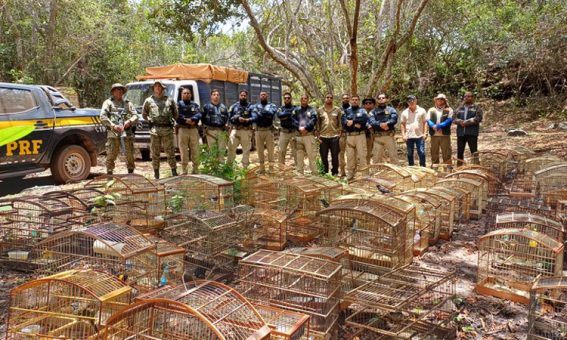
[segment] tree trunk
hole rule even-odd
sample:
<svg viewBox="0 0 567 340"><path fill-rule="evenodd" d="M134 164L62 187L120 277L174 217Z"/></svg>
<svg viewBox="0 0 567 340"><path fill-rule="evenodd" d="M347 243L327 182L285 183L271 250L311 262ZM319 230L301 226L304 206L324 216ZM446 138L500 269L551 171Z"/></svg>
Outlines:
<svg viewBox="0 0 567 340"><path fill-rule="evenodd" d="M357 39L359 22L360 10L360 0L355 0L355 7L353 21L351 25L351 21L345 1L346 0L339 0L346 24L349 37L349 44L351 52L350 57L351 85L351 95L357 95L358 91L357 87L358 73L358 54Z"/></svg>
<svg viewBox="0 0 567 340"><path fill-rule="evenodd" d="M47 84L52 84L53 79L52 78L53 69L50 65L54 65L53 59L55 42L56 38L56 25L58 9L58 5L57 0L51 0L49 8L50 8L49 18L47 30L46 35L46 49L44 63L44 82Z"/></svg>

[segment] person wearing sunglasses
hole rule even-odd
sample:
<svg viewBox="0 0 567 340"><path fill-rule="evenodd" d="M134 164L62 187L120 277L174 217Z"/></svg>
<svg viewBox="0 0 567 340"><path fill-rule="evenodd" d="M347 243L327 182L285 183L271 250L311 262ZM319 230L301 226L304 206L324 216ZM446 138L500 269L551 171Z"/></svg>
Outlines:
<svg viewBox="0 0 567 340"><path fill-rule="evenodd" d="M398 116L396 110L391 106L387 105L388 101L388 97L384 94L379 94L378 99L378 104L374 110L371 113L369 121L374 137L374 142L372 158L373 164L376 164L385 162L385 154L387 154L390 164L398 165L399 163L397 152L397 145L395 139L395 126L398 120Z"/></svg>

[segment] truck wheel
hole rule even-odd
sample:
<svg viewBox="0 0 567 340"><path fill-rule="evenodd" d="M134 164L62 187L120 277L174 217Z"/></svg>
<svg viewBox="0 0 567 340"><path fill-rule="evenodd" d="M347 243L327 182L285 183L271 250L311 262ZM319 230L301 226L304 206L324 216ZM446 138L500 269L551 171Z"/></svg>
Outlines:
<svg viewBox="0 0 567 340"><path fill-rule="evenodd" d="M149 149L140 149L141 157L143 161L150 161L151 157L151 154Z"/></svg>
<svg viewBox="0 0 567 340"><path fill-rule="evenodd" d="M87 178L90 173L91 165L91 161L88 152L83 147L76 145L68 145L59 149L56 154L51 165L52 176L57 183L63 183L79 181Z"/></svg>

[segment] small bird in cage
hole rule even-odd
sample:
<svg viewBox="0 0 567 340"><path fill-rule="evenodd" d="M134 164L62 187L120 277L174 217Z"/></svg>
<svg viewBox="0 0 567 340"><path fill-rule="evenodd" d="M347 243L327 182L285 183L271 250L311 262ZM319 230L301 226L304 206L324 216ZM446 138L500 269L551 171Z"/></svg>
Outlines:
<svg viewBox="0 0 567 340"><path fill-rule="evenodd" d="M382 185L381 184L377 184L376 186L379 191L383 194L390 194L391 192L391 191Z"/></svg>
<svg viewBox="0 0 567 340"><path fill-rule="evenodd" d="M320 201L322 205L324 208L328 208L330 205L330 204L326 199L322 198L321 200L320 198Z"/></svg>

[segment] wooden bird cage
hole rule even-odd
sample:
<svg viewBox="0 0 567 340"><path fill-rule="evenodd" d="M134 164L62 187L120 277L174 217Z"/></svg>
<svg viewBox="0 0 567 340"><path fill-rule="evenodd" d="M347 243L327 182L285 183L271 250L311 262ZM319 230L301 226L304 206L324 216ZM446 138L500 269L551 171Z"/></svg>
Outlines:
<svg viewBox="0 0 567 340"><path fill-rule="evenodd" d="M156 235L148 235L144 235L148 240L156 245L155 249L152 250L156 261L155 265L159 278L159 287L167 284L172 285L179 285L183 283L183 276L185 272L185 264L184 260L185 254L185 248L180 247L171 242L166 241L155 236Z"/></svg>
<svg viewBox="0 0 567 340"><path fill-rule="evenodd" d="M455 196L449 195L441 191L435 190L434 188L426 189L419 188L411 191L404 192L404 195L413 196L426 201L435 208L439 219L439 230L438 239L450 240L453 231L455 219L456 201Z"/></svg>
<svg viewBox="0 0 567 340"><path fill-rule="evenodd" d="M489 173L485 173L479 170L460 170L462 171L457 171L447 176L447 178L468 178L482 183L483 194L483 198L485 206L486 206L487 201L490 196L495 196L499 194L501 190L501 184L500 180L496 177L491 176Z"/></svg>
<svg viewBox="0 0 567 340"><path fill-rule="evenodd" d="M255 308L270 328L270 339L275 340L310 340L309 323L309 315L262 304L254 304Z"/></svg>
<svg viewBox="0 0 567 340"><path fill-rule="evenodd" d="M185 210L204 209L222 212L230 209L235 206L234 188L234 183L221 178L208 175L198 174L177 176L162 179L160 183L165 189L167 205L170 211L175 214Z"/></svg>
<svg viewBox="0 0 567 340"><path fill-rule="evenodd" d="M372 164L367 167L368 171L368 177L372 178L376 178L394 183L396 192L401 192L424 186L420 182L425 176L423 172L411 171L404 167L386 163L381 163L379 164ZM356 183L357 181L352 182Z"/></svg>
<svg viewBox="0 0 567 340"><path fill-rule="evenodd" d="M127 174L125 175L105 175L97 177L85 184L85 188L94 188L105 192L105 194L110 194L114 195L114 204L107 205L99 209L99 214L103 215L104 220L111 220L116 223L127 224L132 226L144 233L155 233L164 226L164 219L166 215L166 199L164 187L140 175L134 174Z"/></svg>
<svg viewBox="0 0 567 340"><path fill-rule="evenodd" d="M412 262L413 257L414 229L415 224L411 221L415 214L415 209L402 210L408 206L400 204L400 209L393 205L399 203L392 199L368 199L353 195L343 197L336 201L329 207L318 213L321 229L327 231L326 237L321 241L325 244L341 247L348 250L349 255L352 260L358 261L386 268L396 268Z"/></svg>
<svg viewBox="0 0 567 340"><path fill-rule="evenodd" d="M469 213L471 218L480 219L483 211L487 202L483 200L482 183L471 179L465 178L450 178L448 179L444 179L437 182L436 186L440 186L448 188L453 190L456 188L461 189L465 191L470 193L470 204Z"/></svg>
<svg viewBox="0 0 567 340"><path fill-rule="evenodd" d="M563 163L551 166L541 170L535 172L533 177L537 190L538 194L543 194L547 192L559 189L567 188L567 163Z"/></svg>
<svg viewBox="0 0 567 340"><path fill-rule="evenodd" d="M275 181L284 182L296 176L294 167L290 166L277 163L279 164L272 164L272 167L265 172L262 172L259 165L248 169L246 173L245 178L242 182L241 186L242 190L242 202L249 205L254 206L256 188L263 184Z"/></svg>
<svg viewBox="0 0 567 340"><path fill-rule="evenodd" d="M546 205L553 209L554 208L556 208L559 202L567 200L567 187L559 189L558 189L545 192L542 194L542 198Z"/></svg>
<svg viewBox="0 0 567 340"><path fill-rule="evenodd" d="M515 163L516 169L516 174L522 174L525 172L525 168L526 160L535 156L535 152L534 151L520 145L515 145L510 148L505 148L504 150L508 151L511 157L511 161Z"/></svg>
<svg viewBox="0 0 567 340"><path fill-rule="evenodd" d="M250 236L246 241L245 248L257 250L258 249L283 250L287 243L287 237L288 215L280 211L268 209L257 209L248 221L248 224L246 229L250 231Z"/></svg>
<svg viewBox="0 0 567 340"><path fill-rule="evenodd" d="M563 221L564 224L567 223L567 200L558 200L556 206L555 219L558 221Z"/></svg>
<svg viewBox="0 0 567 340"><path fill-rule="evenodd" d="M222 340L227 339L270 339L270 329L251 303L232 288L218 282L210 281L197 281L195 285L187 289L183 285L175 287L167 286L144 295L138 297L136 302L108 320L105 332L105 339L216 339Z"/></svg>
<svg viewBox="0 0 567 340"><path fill-rule="evenodd" d="M252 254L240 261L239 286L241 293L252 301L261 303L269 302L269 305L310 315L310 327L313 331L328 334L335 328L338 317L341 286L341 265L335 262L303 255L265 250L261 250Z"/></svg>
<svg viewBox="0 0 567 340"><path fill-rule="evenodd" d="M436 170L429 168L422 167L418 166L408 166L404 168L414 175L419 176L419 187L424 188L428 188L434 185L438 179L438 174Z"/></svg>
<svg viewBox="0 0 567 340"><path fill-rule="evenodd" d="M437 164L432 164L431 167L432 170L435 171L437 178L443 178L447 176L448 174L452 173L455 168L455 166L451 164L448 164L441 163Z"/></svg>
<svg viewBox="0 0 567 340"><path fill-rule="evenodd" d="M528 213L521 213L513 212L511 213L497 214L493 231L506 228L525 229L536 231L546 235L563 244L565 231L562 223L540 215Z"/></svg>
<svg viewBox="0 0 567 340"><path fill-rule="evenodd" d="M508 163L510 156L507 152L503 151L493 150L483 150L477 152L472 157L477 157L479 163L472 162L470 163L477 164L492 169L496 176L502 180L507 176L508 172Z"/></svg>
<svg viewBox="0 0 567 340"><path fill-rule="evenodd" d="M560 277L548 277L537 279L530 291L530 297L528 323L528 335L527 339L531 340L542 339L567 339L567 279L564 275Z"/></svg>
<svg viewBox="0 0 567 340"><path fill-rule="evenodd" d="M478 272L476 291L481 294L494 296L505 299L526 304L528 303L528 294L534 280L539 276L544 277L558 276L562 274L564 245L545 234L526 229L500 229L489 233L481 237L479 241Z"/></svg>
<svg viewBox="0 0 567 340"><path fill-rule="evenodd" d="M173 216L168 219L168 224L160 234L163 239L185 249L188 270L194 273L196 278L202 279L219 272L232 272L234 257L249 235L246 233L245 226L227 215L216 211L198 210L193 210Z"/></svg>
<svg viewBox="0 0 567 340"><path fill-rule="evenodd" d="M525 161L524 172L525 176L532 176L536 172L545 168L563 163L563 162L560 158L553 156L542 156L540 157L536 157L530 158Z"/></svg>
<svg viewBox="0 0 567 340"><path fill-rule="evenodd" d="M41 274L50 274L65 270L84 268L90 268L104 271L120 277L127 283L141 290L153 289L158 286L161 271L157 269L155 254L156 245L145 237L137 230L127 225L120 225L110 222L105 222L80 230L71 230L52 235L36 245L33 249L33 261L38 267L37 271Z"/></svg>
<svg viewBox="0 0 567 340"><path fill-rule="evenodd" d="M441 212L441 202L435 197L426 193L421 194L409 191L411 192L405 192L397 196L416 206L416 219L420 219L422 226L426 224L429 226L423 227L429 231L428 240L430 245L437 243L440 238L441 226L442 221Z"/></svg>
<svg viewBox="0 0 567 340"><path fill-rule="evenodd" d="M34 246L51 235L70 229L74 226L73 218L85 215L84 211L74 209L61 200L51 197L24 196L17 198L0 201L0 263L11 266L18 270L33 270L30 253Z"/></svg>
<svg viewBox="0 0 567 340"><path fill-rule="evenodd" d="M42 197L48 198L52 198L57 199L65 204L70 207L77 210L88 210L89 206L89 202L82 199L75 195L71 192L67 191L58 190L56 191L52 191L44 193Z"/></svg>
<svg viewBox="0 0 567 340"><path fill-rule="evenodd" d="M113 276L106 273L89 270L73 270L30 281L11 290L8 312L7 331L7 339L23 339L27 338L50 339L81 339L94 338L113 314L125 307L131 302L131 288Z"/></svg>
<svg viewBox="0 0 567 340"><path fill-rule="evenodd" d="M446 273L413 266L407 266L387 273L355 289L344 297L349 304L347 313L346 324L353 338L366 339L445 339L455 335L455 329L448 326L456 314L457 308L455 304L456 292L456 275L452 273Z"/></svg>
<svg viewBox="0 0 567 340"><path fill-rule="evenodd" d="M446 194L454 197L456 205L455 206L455 221L458 223L464 223L469 221L470 217L470 209L471 193L464 189L458 188L451 188L440 186L435 186L429 190L433 191Z"/></svg>
<svg viewBox="0 0 567 340"><path fill-rule="evenodd" d="M532 177L519 177L513 179L510 184L506 186L507 191L507 195L513 198L522 199L532 199L536 198L537 194L537 188L535 183Z"/></svg>

